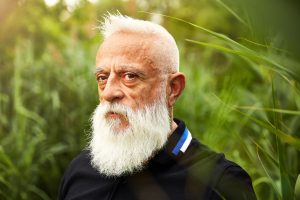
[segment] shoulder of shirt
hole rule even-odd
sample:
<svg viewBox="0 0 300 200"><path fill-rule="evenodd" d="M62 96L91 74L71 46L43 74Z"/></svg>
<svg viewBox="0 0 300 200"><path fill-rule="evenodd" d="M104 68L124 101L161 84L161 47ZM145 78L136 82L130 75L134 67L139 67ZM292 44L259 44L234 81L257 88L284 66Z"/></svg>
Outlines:
<svg viewBox="0 0 300 200"><path fill-rule="evenodd" d="M227 160L226 164L227 163L224 167L224 169L220 175L219 179L217 181L216 186L216 190L220 192L224 198L229 199L243 199L254 200L256 199L256 195L253 188L252 183L251 177L249 175L244 169L235 163Z"/></svg>
<svg viewBox="0 0 300 200"><path fill-rule="evenodd" d="M89 155L89 150L82 150L70 163L65 173L65 176L70 176L72 174L77 173L77 172L82 170L83 169L87 169L92 168L91 164L90 153Z"/></svg>
<svg viewBox="0 0 300 200"><path fill-rule="evenodd" d="M210 178L206 177L210 181L210 185L214 187L221 193L226 197L230 199L242 199L247 198L242 195L247 194L249 199L256 199L255 194L253 188L251 179L247 172L240 166L236 163L232 161L227 159L223 153L218 153L212 150L207 146L203 144L194 138L191 143L191 145L182 158L184 163L189 163L188 165L196 169L195 172L202 176L210 176ZM241 191L239 192L230 188L237 188Z"/></svg>
<svg viewBox="0 0 300 200"><path fill-rule="evenodd" d="M76 165L88 162L89 164L90 160L90 157L89 150L83 150L70 162L70 166Z"/></svg>
<svg viewBox="0 0 300 200"><path fill-rule="evenodd" d="M93 170L90 163L89 152L88 150L83 150L71 161L69 165L65 171L60 183L59 192L59 200L65 199L65 195L67 194L68 190L73 178L78 176L87 173L93 173Z"/></svg>
<svg viewBox="0 0 300 200"><path fill-rule="evenodd" d="M181 161L185 163L185 162L190 163L195 163L203 161L210 161L215 160L213 161L222 160L223 157L224 159L224 154L218 153L217 153L211 149L207 146L198 141L196 138L193 138L187 150L182 156Z"/></svg>
<svg viewBox="0 0 300 200"><path fill-rule="evenodd" d="M214 174L215 178L215 185L221 179L228 174L240 173L247 174L248 176L247 172L236 163L227 159L223 153L218 153L214 151L207 146L198 141L197 139L193 138L193 139L190 146L182 157L180 162L187 166L194 166L198 168L206 168L213 171L210 172Z"/></svg>
<svg viewBox="0 0 300 200"><path fill-rule="evenodd" d="M225 170L230 170L231 166L233 168L240 168L242 169L239 165L234 162L229 160L225 157L224 153L220 153L216 152L195 138L193 138L189 147L182 157L183 162L190 162L188 161L194 162L198 162L202 160L209 161L213 161L217 163L219 165Z"/></svg>

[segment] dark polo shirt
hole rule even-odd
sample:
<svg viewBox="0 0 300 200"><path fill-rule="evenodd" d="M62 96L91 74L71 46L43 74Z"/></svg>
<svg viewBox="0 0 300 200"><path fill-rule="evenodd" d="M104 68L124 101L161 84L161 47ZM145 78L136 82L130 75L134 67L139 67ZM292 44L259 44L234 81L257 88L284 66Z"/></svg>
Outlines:
<svg viewBox="0 0 300 200"><path fill-rule="evenodd" d="M108 177L101 174L91 166L90 152L86 150L82 151L70 164L62 179L59 194L59 200L108 200L112 199L117 200L188 200L229 199L236 200L249 199L251 200L256 198L249 175L238 165L226 159L223 154L216 153L195 139L190 140L189 133L184 123L179 120L175 120L178 126L167 142L163 149L158 152L149 162L142 171L129 175L125 175L118 177Z"/></svg>

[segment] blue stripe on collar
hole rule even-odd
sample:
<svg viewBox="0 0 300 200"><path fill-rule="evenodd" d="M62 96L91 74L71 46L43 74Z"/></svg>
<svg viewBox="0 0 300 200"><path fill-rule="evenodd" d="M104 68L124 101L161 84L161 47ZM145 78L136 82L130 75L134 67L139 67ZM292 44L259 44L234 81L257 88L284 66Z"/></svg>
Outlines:
<svg viewBox="0 0 300 200"><path fill-rule="evenodd" d="M192 139L191 133L189 132L187 128L185 128L184 132L178 142L175 147L172 151L172 153L176 156L178 155L181 150L184 153L189 145Z"/></svg>

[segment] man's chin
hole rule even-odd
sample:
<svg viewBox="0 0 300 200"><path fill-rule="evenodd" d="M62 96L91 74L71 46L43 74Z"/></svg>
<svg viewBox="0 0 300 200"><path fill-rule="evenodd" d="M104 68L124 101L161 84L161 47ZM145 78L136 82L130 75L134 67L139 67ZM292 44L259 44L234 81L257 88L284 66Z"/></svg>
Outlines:
<svg viewBox="0 0 300 200"><path fill-rule="evenodd" d="M115 118L113 119L106 119L106 123L110 125L109 126L114 134L120 134L126 132L126 131L130 126L128 122L127 121L125 122L119 119L120 118Z"/></svg>
<svg viewBox="0 0 300 200"><path fill-rule="evenodd" d="M130 126L117 125L112 127L112 132L113 130L114 135L123 135L127 132L126 131L129 127Z"/></svg>
<svg viewBox="0 0 300 200"><path fill-rule="evenodd" d="M128 128L129 127L129 123L127 119L124 115L118 113L112 112L108 112L105 116L106 123L109 124L113 131L120 132L121 132Z"/></svg>

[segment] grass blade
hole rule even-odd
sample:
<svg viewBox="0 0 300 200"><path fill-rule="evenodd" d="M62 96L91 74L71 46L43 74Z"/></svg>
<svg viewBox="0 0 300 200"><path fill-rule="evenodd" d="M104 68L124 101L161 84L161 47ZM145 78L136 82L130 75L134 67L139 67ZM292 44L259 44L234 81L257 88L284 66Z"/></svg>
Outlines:
<svg viewBox="0 0 300 200"><path fill-rule="evenodd" d="M300 173L297 178L294 191L295 191L294 194L295 192L295 197L296 199L300 199Z"/></svg>

